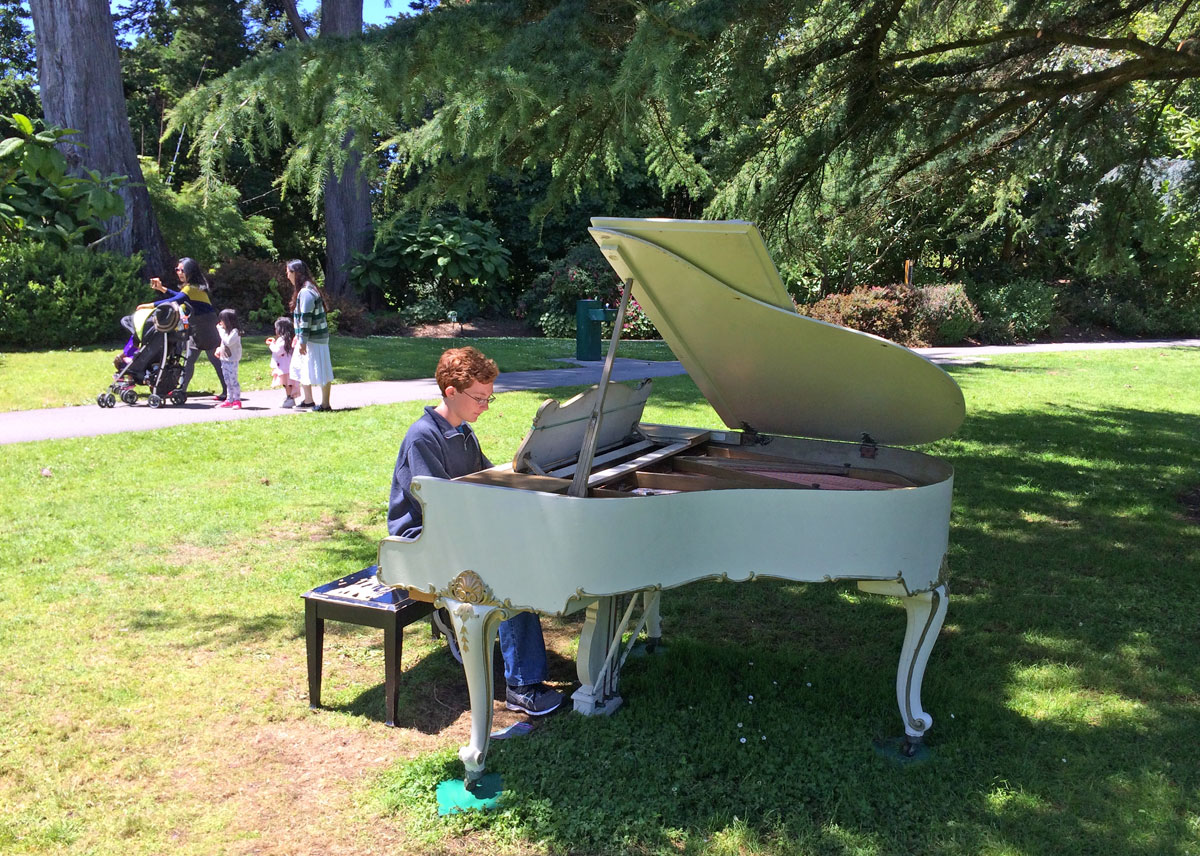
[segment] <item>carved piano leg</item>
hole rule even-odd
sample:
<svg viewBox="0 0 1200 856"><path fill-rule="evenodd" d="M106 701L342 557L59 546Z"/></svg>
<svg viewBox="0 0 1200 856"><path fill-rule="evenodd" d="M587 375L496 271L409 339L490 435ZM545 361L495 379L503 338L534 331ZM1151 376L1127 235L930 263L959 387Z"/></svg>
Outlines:
<svg viewBox="0 0 1200 856"><path fill-rule="evenodd" d="M899 596L906 609L907 625L897 672L896 694L905 730L905 740L901 752L910 756L915 753L926 731L932 726L933 718L922 708L921 691L924 674L929 656L942 626L948 605L948 596L945 584L930 591L911 596L906 595L899 583L859 582L860 589L869 592Z"/></svg>
<svg viewBox="0 0 1200 856"><path fill-rule="evenodd" d="M661 626L661 618L659 608L661 592L653 590L648 590L642 593L646 622L646 632L647 638L646 651L651 654L661 642L662 631Z"/></svg>
<svg viewBox="0 0 1200 856"><path fill-rule="evenodd" d="M454 630L458 639L468 686L471 709L471 729L470 742L458 751L466 769L465 782L467 788L472 788L483 776L493 717L493 651L499 625L506 617L504 611L493 607L470 604L447 598L443 601L450 615Z"/></svg>
<svg viewBox="0 0 1200 856"><path fill-rule="evenodd" d="M615 673L611 668L605 672L604 666L617 622L617 605L615 597L602 597L587 606L585 617L585 623L580 635L577 656L577 673L581 686L572 696L575 710L585 715L610 714L620 706L621 698L616 694Z"/></svg>

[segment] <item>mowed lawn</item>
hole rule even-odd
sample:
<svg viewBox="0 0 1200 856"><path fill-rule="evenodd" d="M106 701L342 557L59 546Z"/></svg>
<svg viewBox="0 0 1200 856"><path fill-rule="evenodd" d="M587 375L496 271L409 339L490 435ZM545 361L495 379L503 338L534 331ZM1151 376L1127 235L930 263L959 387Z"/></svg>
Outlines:
<svg viewBox="0 0 1200 856"><path fill-rule="evenodd" d="M950 369L967 397L968 419L957 435L924 448L956 466L947 621L928 668L923 701L934 719L926 761L902 764L876 752L873 742L901 733L893 687L905 613L896 601L860 594L852 584L696 584L664 594L665 654L628 661L623 677L624 708L613 718L551 717L526 737L493 743L489 764L507 783L500 811L439 819L433 788L461 770L454 753L467 737L467 701L460 670L422 624L406 632L398 728L383 726L382 633L332 622L326 628L324 710L308 710L302 592L374 562L397 444L423 403L371 407L319 417L242 420L131 434L4 446L0 456L0 739L0 852L18 854L358 854L362 853L957 854L1200 854L1200 458L1200 349L1014 355ZM505 393L476 426L493 461L511 458L543 394ZM687 377L657 380L646 421L716 427L718 420ZM546 621L553 681L571 691L576 618ZM804 543L780 542L804 562Z"/></svg>

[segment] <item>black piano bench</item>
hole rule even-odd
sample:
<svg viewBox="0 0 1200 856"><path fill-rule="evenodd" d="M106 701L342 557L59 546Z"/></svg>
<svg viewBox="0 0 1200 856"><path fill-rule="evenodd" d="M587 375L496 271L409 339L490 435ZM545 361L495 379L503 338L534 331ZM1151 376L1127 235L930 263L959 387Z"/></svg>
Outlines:
<svg viewBox="0 0 1200 856"><path fill-rule="evenodd" d="M395 727L404 627L432 613L434 608L431 603L409 599L402 589L395 589L375 582L377 566L373 565L340 579L318 586L302 595L305 601L306 639L310 708L315 709L320 706L322 671L324 624L326 619L384 629L386 726Z"/></svg>

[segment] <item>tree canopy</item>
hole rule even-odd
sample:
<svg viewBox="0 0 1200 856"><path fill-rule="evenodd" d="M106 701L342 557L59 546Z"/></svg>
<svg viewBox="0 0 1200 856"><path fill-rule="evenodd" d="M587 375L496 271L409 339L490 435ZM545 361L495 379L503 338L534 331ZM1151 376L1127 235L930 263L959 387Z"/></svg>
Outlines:
<svg viewBox="0 0 1200 856"><path fill-rule="evenodd" d="M201 123L195 149L208 170L240 147L262 151L292 139L285 180L316 197L329 166L341 164L347 131L364 150L374 141L389 166L414 180L404 204L482 200L493 174L552 164L551 205L604 180L628 163L643 163L666 189L683 189L704 202L706 215L754 218L779 240L814 244L825 229L848 229L873 235L877 258L900 214L919 232L921 210L935 199L942 217L969 206L977 222L1004 220L1035 195L1042 210L1119 168L1177 154L1165 123L1199 115L1200 15L1196 2L1087 0L1003 3L992 0L678 0L666 2L480 0L443 4L356 42L299 45L241 67L184 99L171 121Z"/></svg>

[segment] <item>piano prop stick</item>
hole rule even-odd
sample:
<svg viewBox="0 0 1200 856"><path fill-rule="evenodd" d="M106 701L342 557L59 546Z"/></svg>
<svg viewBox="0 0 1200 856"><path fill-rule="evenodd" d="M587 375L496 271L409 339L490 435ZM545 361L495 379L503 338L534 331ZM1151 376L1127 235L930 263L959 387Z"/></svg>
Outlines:
<svg viewBox="0 0 1200 856"><path fill-rule="evenodd" d="M499 622L523 610L558 616L587 611L578 647L575 710L587 714L610 713L621 704L618 685L627 629L658 637L657 593L700 580L751 581L761 577L806 582L854 581L865 592L899 598L908 619L894 679L905 753L912 754L934 723L921 698L923 676L947 610L946 567L954 469L945 461L903 446L932 442L955 432L966 414L961 390L940 368L898 344L798 315L754 224L745 222L594 218L590 232L625 287L621 300L636 299L727 428L714 430L644 423L640 418L653 386L647 381L634 387L608 382L617 339L610 348L601 384L563 403L543 402L512 463L450 481L418 476L412 486L424 508L425 526L416 541L385 537L379 547L379 580L448 607L462 649L471 702L471 741L460 750L469 786L484 775L493 708L491 653ZM641 620L616 604L624 595L644 604Z"/></svg>

